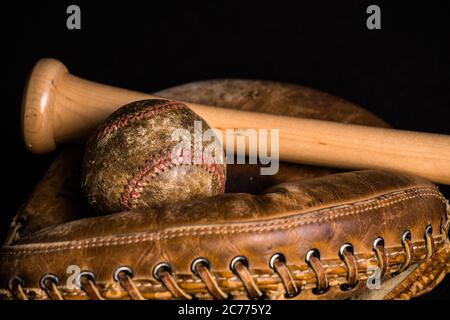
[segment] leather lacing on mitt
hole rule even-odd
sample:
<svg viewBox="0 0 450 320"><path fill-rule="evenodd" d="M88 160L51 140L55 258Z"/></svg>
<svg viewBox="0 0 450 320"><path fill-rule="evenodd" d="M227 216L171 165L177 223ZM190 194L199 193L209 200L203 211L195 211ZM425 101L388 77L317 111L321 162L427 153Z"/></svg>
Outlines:
<svg viewBox="0 0 450 320"><path fill-rule="evenodd" d="M404 254L404 262L391 274L396 275L407 269L415 262L432 261L436 253L435 241L432 226L428 225L424 231L425 254L418 258L411 237L411 233L408 229L402 234L401 243ZM257 285L250 271L248 258L242 256L236 256L230 263L230 269L241 281L250 299L263 299L267 296ZM197 258L192 263L191 272L201 280L211 295L216 299L228 299L233 297L222 290L211 270L210 262L205 258ZM300 286L295 281L284 254L276 252L269 261L269 266L280 278L283 284L286 298L293 298L299 294L301 290ZM174 277L172 267L168 262L156 264L151 275L164 285L174 298L191 300L195 297L181 288ZM346 283L340 286L341 290L352 290L358 283L358 260L354 253L353 244L345 243L340 247L339 256L345 266L347 272ZM319 249L311 249L307 254L305 260L309 268L314 272L316 279L314 294L323 294L330 288L325 267L321 262ZM145 300L133 279L133 271L131 267L121 266L115 270L113 277L123 288L132 300ZM83 271L76 277L76 283L79 288L83 289L89 298L96 300L105 300L96 284L95 273L91 271ZM49 299L56 300L64 300L64 296L58 287L60 283L59 278L53 274L45 274L40 281L40 286L47 294ZM383 237L377 237L373 243L373 252L378 264L381 278L385 275L390 264L386 252ZM9 289L16 298L27 301L28 297L24 289L25 283L18 275L10 280ZM441 231L448 239L449 220L441 224ZM397 295L405 299L406 291L411 290L411 286L399 291ZM434 280L433 274L428 274L428 281ZM397 298L395 293L391 292L389 298ZM421 283L416 279L413 286Z"/></svg>

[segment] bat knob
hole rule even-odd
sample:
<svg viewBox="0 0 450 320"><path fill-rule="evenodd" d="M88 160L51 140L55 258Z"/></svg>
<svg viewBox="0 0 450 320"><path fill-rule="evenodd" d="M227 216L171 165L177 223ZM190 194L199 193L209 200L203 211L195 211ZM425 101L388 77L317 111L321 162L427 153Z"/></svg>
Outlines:
<svg viewBox="0 0 450 320"><path fill-rule="evenodd" d="M28 79L24 92L21 114L21 122L23 138L28 149L35 153L44 153L52 151L56 148L56 143L54 133L55 115L54 108L56 84L60 78L68 74L68 69L60 61L53 59L41 59L35 66Z"/></svg>

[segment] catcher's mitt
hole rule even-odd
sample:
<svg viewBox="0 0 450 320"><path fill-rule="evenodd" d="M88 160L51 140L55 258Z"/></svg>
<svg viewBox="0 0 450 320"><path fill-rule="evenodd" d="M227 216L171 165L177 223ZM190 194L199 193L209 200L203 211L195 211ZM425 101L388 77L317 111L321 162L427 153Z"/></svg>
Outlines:
<svg viewBox="0 0 450 320"><path fill-rule="evenodd" d="M277 176L257 176L258 166L238 165L228 167L227 194L208 198L160 206L143 211L129 211L95 218L80 194L79 183L80 149L66 149L55 162L14 220L4 247L0 250L0 293L3 298L38 299L119 299L224 298L325 299L350 298L379 299L410 298L429 291L441 281L450 268L448 235L450 210L444 197L432 183L413 176L371 170L339 173L329 169L281 163ZM297 86L251 81L213 81L187 85L160 92L162 96L227 107L238 106L252 111L258 106L260 111L346 122L383 126L387 125L369 113L340 99Z"/></svg>

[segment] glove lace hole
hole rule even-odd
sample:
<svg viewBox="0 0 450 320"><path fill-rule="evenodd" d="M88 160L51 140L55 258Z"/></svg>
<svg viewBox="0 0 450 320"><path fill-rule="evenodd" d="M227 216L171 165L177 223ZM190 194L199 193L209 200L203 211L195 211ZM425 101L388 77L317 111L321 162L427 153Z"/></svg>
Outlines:
<svg viewBox="0 0 450 320"><path fill-rule="evenodd" d="M86 292L86 293L91 299L96 300L104 300L104 299L101 294L99 289L96 284L96 280L95 275L93 272L87 271L83 271L78 274L78 275L76 279L76 282L78 286L79 287Z"/></svg>
<svg viewBox="0 0 450 320"><path fill-rule="evenodd" d="M340 259L344 262L347 270L347 283L341 285L340 287L342 291L348 291L356 287L358 283L357 275L358 273L358 267L356 259L354 255L354 250L353 245L349 243L345 243L340 247L339 254Z"/></svg>
<svg viewBox="0 0 450 320"><path fill-rule="evenodd" d="M230 264L230 268L234 274L236 274L241 281L247 292L249 298L256 300L264 299L266 297L265 293L261 291L252 276L249 270L249 263L248 259L244 256L237 256L231 260Z"/></svg>
<svg viewBox="0 0 450 320"><path fill-rule="evenodd" d="M60 281L58 277L56 275L52 274L45 274L40 280L40 286L47 294L50 299L55 300L64 300L64 299L60 291L57 286L59 285Z"/></svg>
<svg viewBox="0 0 450 320"><path fill-rule="evenodd" d="M192 300L193 298L192 296L181 289L175 280L172 275L173 271L172 267L169 263L163 262L156 265L153 269L152 273L154 278L163 284L166 288L172 295L175 299L183 299Z"/></svg>
<svg viewBox="0 0 450 320"><path fill-rule="evenodd" d="M159 281L161 281L161 275L163 272L167 272L168 274L172 275L173 270L170 264L165 262L164 262L157 264L153 269L152 274L155 279Z"/></svg>
<svg viewBox="0 0 450 320"><path fill-rule="evenodd" d="M403 234L402 235L401 242L405 256L405 259L403 263L397 272L394 273L394 275L398 275L399 274L408 268L413 263L415 252L414 253L414 248L412 244L412 235L410 230L405 230Z"/></svg>
<svg viewBox="0 0 450 320"><path fill-rule="evenodd" d="M424 237L426 245L426 255L425 259L427 260L432 258L434 256L435 252L435 242L433 236L433 228L431 224L428 224L426 228L425 227Z"/></svg>
<svg viewBox="0 0 450 320"><path fill-rule="evenodd" d="M22 300L28 300L27 294L26 294L24 289L23 288L25 284L24 280L18 276L15 276L10 279L8 284L9 290L17 299Z"/></svg>
<svg viewBox="0 0 450 320"><path fill-rule="evenodd" d="M285 288L285 298L292 298L298 295L300 291L295 283L291 272L287 266L285 256L281 253L275 253L269 261L269 265L272 270L278 274L282 281Z"/></svg>
<svg viewBox="0 0 450 320"><path fill-rule="evenodd" d="M199 276L198 271L198 269L202 266L203 266L209 270L211 269L211 265L208 259L201 257L199 257L194 260L191 265L191 271L194 275Z"/></svg>
<svg viewBox="0 0 450 320"><path fill-rule="evenodd" d="M315 294L322 294L329 290L328 279L324 269L320 260L320 253L318 249L312 249L307 252L305 259L306 262L309 266L314 272L317 280L316 287L311 291Z"/></svg>
<svg viewBox="0 0 450 320"><path fill-rule="evenodd" d="M372 249L374 252L379 265L380 271L380 277L384 277L385 274L387 269L388 261L385 249L385 242L383 238L382 237L378 237L374 240Z"/></svg>
<svg viewBox="0 0 450 320"><path fill-rule="evenodd" d="M127 266L123 266L116 269L113 274L113 278L116 282L120 282L122 277L127 276L133 279L134 274L133 270L129 267Z"/></svg>
<svg viewBox="0 0 450 320"><path fill-rule="evenodd" d="M113 277L116 282L120 283L124 290L127 292L131 299L136 300L145 300L144 298L138 289L135 283L132 279L134 277L134 273L132 269L127 266L123 266L116 269L113 274Z"/></svg>
<svg viewBox="0 0 450 320"><path fill-rule="evenodd" d="M191 265L191 270L194 275L200 278L208 291L215 299L221 300L229 298L229 295L222 290L218 284L216 279L211 272L211 266L210 262L205 258L201 257L194 260Z"/></svg>
<svg viewBox="0 0 450 320"><path fill-rule="evenodd" d="M76 280L76 284L79 288L83 288L84 284L89 281L95 282L95 274L89 271L82 271L77 275Z"/></svg>

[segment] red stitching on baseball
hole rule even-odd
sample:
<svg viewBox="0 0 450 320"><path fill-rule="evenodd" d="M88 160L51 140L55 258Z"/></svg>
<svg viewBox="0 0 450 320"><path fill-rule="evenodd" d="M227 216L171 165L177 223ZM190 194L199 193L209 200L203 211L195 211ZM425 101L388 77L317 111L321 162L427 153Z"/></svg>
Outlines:
<svg viewBox="0 0 450 320"><path fill-rule="evenodd" d="M186 160L186 155L182 150L178 159L173 159L171 155L171 149L169 150L163 150L159 153L151 156L151 158L144 163L143 167L138 170L124 187L124 188L119 201L123 209L131 209L135 207L136 203L141 196L144 189L153 178L161 172L163 172L167 169L171 169L177 166L184 164L184 160ZM206 161L203 153L201 164L191 164L191 158L190 156L188 165L194 165L204 169L209 173L217 180L219 187L219 192L224 192L225 188L225 173L222 165L214 163L211 161ZM195 151L191 150L191 155L193 155Z"/></svg>
<svg viewBox="0 0 450 320"><path fill-rule="evenodd" d="M169 101L163 104L152 106L144 105L144 108L130 113L125 113L121 115L114 118L113 120L107 121L99 131L97 138L97 141L99 141L118 130L124 128L129 125L141 120L150 119L155 116L163 113L169 111L180 109L187 108L185 105L180 103L176 101Z"/></svg>

